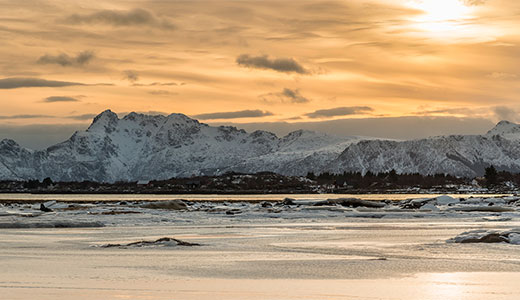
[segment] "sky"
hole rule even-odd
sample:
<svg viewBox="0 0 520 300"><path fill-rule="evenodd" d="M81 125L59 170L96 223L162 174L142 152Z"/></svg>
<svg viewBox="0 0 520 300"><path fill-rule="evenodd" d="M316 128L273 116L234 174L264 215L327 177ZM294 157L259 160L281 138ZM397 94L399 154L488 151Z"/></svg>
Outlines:
<svg viewBox="0 0 520 300"><path fill-rule="evenodd" d="M209 124L230 124L250 130L267 129L282 135L293 129L303 128L341 135L367 135L402 139L444 134L482 134L500 120L519 122L520 60L520 2L508 0L316 0L283 1L155 0L100 1L64 0L0 0L0 138L13 138L29 148L43 148L68 137L76 130L85 129L95 116L108 108L122 116L132 111L153 114L182 113Z"/></svg>

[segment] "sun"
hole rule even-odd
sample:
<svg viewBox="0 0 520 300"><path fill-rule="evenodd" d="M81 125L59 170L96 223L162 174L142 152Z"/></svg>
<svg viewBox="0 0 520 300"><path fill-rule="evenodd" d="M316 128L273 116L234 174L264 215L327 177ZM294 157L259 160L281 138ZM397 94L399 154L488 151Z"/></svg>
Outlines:
<svg viewBox="0 0 520 300"><path fill-rule="evenodd" d="M471 8L465 5L462 0L409 0L407 5L421 12L410 20L415 23L415 27L422 30L436 33L443 32L450 32L462 29L466 20L471 19Z"/></svg>
<svg viewBox="0 0 520 300"><path fill-rule="evenodd" d="M463 1L457 0L412 0L408 2L410 6L424 12L424 13L419 16L419 20L426 22L434 22L453 21L457 21L465 18L469 16L470 11L470 7L466 6Z"/></svg>

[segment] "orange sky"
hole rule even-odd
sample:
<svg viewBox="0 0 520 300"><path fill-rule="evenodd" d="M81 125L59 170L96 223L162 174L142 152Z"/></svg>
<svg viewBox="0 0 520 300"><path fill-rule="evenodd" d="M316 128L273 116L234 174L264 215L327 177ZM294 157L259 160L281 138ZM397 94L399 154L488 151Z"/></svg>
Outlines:
<svg viewBox="0 0 520 300"><path fill-rule="evenodd" d="M108 108L120 113L133 111L163 113L180 112L210 122L312 122L346 118L417 117L450 116L460 118L479 118L495 122L501 119L517 121L519 82L520 2L507 0L463 0L242 1L195 0L191 1L148 1L0 0L0 97L2 104L0 124L12 126L34 124L87 124L92 116Z"/></svg>

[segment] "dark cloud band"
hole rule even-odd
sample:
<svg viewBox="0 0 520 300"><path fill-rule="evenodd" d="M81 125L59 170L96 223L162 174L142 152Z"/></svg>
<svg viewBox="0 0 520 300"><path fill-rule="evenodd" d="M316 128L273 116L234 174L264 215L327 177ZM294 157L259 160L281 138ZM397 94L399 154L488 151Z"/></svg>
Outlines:
<svg viewBox="0 0 520 300"><path fill-rule="evenodd" d="M85 84L74 82L60 81L48 80L36 78L5 78L0 80L0 89L11 89L33 87L55 87L76 86L85 85Z"/></svg>
<svg viewBox="0 0 520 300"><path fill-rule="evenodd" d="M68 96L51 96L44 99L43 98L43 102L49 103L60 102L76 102L80 101L76 98Z"/></svg>
<svg viewBox="0 0 520 300"><path fill-rule="evenodd" d="M128 26L147 26L158 27L164 29L173 29L174 25L166 19L159 18L147 10L137 8L129 11L107 10L103 10L90 14L74 14L66 18L66 22L73 24L105 24L119 27Z"/></svg>
<svg viewBox="0 0 520 300"><path fill-rule="evenodd" d="M307 117L312 118L329 118L339 116L355 115L362 114L366 114L372 112L373 108L366 106L355 106L351 107L341 107L329 109L317 110L314 112L306 114Z"/></svg>
<svg viewBox="0 0 520 300"><path fill-rule="evenodd" d="M279 72L290 73L307 74L308 72L302 65L292 58L271 58L266 55L260 56L251 56L247 54L243 54L236 58L236 63L241 66L245 67L263 69L268 69L273 70Z"/></svg>
<svg viewBox="0 0 520 300"><path fill-rule="evenodd" d="M274 115L271 112L259 110L242 110L244 111L228 112L221 112L215 113L201 114L193 116L194 118L202 120L217 119L224 119L247 118L254 118Z"/></svg>
<svg viewBox="0 0 520 300"><path fill-rule="evenodd" d="M88 64L94 57L94 53L91 51L85 51L78 53L76 57L72 57L64 53L57 55L51 55L47 54L40 57L37 62L41 64L55 64L60 65L65 67L68 66L82 66Z"/></svg>

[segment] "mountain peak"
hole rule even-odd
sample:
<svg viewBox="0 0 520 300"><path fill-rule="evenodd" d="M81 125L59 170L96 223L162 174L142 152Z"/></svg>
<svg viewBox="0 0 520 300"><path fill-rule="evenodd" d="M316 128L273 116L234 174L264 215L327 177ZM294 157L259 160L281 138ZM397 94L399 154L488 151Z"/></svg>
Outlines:
<svg viewBox="0 0 520 300"><path fill-rule="evenodd" d="M511 137L511 135L513 135L518 138L520 138L520 125L506 120L501 120L503 121L498 122L496 126L487 133L487 135L499 135L503 136L505 135Z"/></svg>
<svg viewBox="0 0 520 300"><path fill-rule="evenodd" d="M196 121L196 120L191 118L184 114L178 113L173 113L167 116L168 119L176 120L191 121Z"/></svg>
<svg viewBox="0 0 520 300"><path fill-rule="evenodd" d="M113 112L112 112L109 108L98 115L94 118L92 123L87 130L87 131L91 131L101 129L110 132L111 130L119 120L117 114Z"/></svg>

